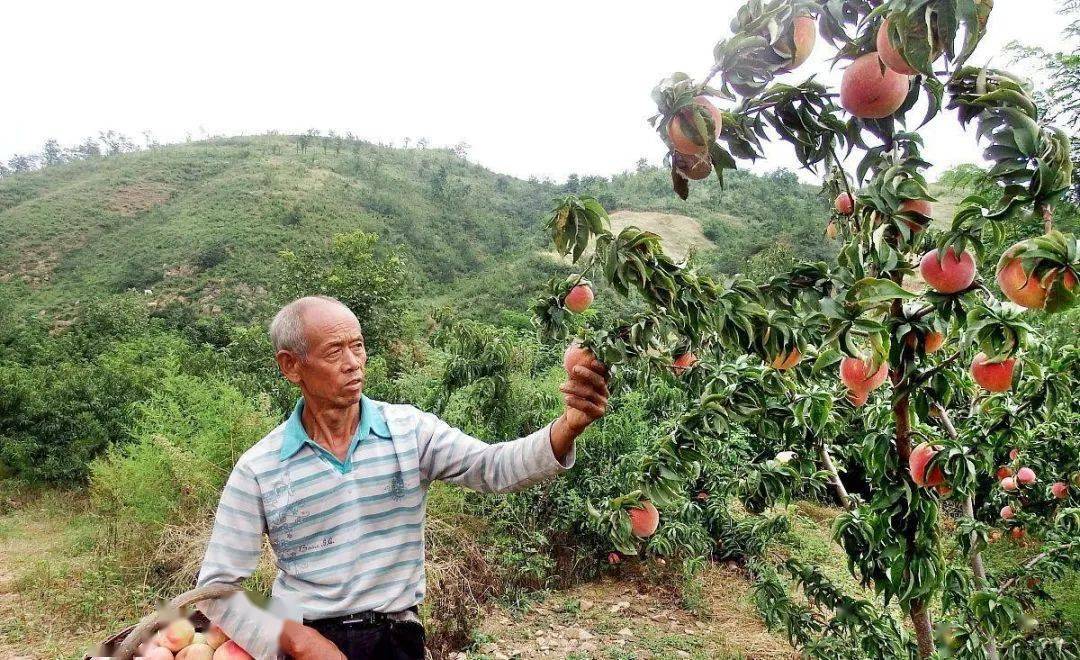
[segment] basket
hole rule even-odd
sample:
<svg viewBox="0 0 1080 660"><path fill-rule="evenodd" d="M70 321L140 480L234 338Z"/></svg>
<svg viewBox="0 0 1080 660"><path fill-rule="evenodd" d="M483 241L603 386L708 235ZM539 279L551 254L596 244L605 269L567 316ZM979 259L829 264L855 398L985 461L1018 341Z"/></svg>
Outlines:
<svg viewBox="0 0 1080 660"><path fill-rule="evenodd" d="M145 641L188 607L201 601L225 597L242 589L238 585L224 584L211 584L187 591L175 597L164 607L144 617L136 624L122 630L103 642L99 649L100 655L85 654L83 660L104 657L113 658L117 660L131 660L139 644ZM210 622L202 612L197 610L188 616L197 631L204 632L209 628Z"/></svg>

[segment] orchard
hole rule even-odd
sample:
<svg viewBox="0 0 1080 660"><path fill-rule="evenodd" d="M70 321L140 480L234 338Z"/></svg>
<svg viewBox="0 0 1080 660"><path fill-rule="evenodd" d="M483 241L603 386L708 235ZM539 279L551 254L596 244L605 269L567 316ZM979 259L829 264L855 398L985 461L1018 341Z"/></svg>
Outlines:
<svg viewBox="0 0 1080 660"><path fill-rule="evenodd" d="M804 167L823 174L823 195L834 211L822 220L823 232L841 242L835 263L803 263L762 283L739 276L716 279L666 254L658 236L631 226L612 234L605 209L593 197L560 198L547 223L555 245L580 271L566 281L555 281L533 308L541 333L552 341L578 335L566 355L567 368L593 354L612 371L614 396L658 376L678 384L690 403L667 420L666 433L642 463L639 480L613 499L590 505L591 525L612 540L611 565L635 555L724 555L727 543L785 525L775 508L801 491L830 489L844 510L832 530L854 577L877 597L866 601L847 595L815 566L746 555L768 621L811 657L1078 657L1074 642L1044 632L1028 613L1044 594L1040 585L1080 562L1075 388L1080 384L1080 362L1073 344L1056 351L1042 348L1036 325L1077 304L1080 242L1054 228L1054 210L1072 181L1068 137L1042 120L1029 87L1005 71L968 65L990 23L993 3L986 0L750 0L739 8L702 79L675 72L652 91L658 112L651 120L669 163L674 194L686 200L695 181L736 168L738 162L763 158L767 140L786 142ZM921 136L908 126L948 120L953 113L983 147L997 193L967 197L951 218L935 218ZM1018 575L988 575L981 555L990 543L1023 543L1039 549ZM727 446L739 429L776 442L784 455L748 465L729 460ZM813 79L790 82L813 49L828 48L843 73L838 93ZM582 312L606 291L640 303L636 313L616 318ZM1003 246L1006 227L1023 219L1043 232ZM956 513L955 529L941 525L943 507ZM908 620L904 625L886 614L895 604Z"/></svg>

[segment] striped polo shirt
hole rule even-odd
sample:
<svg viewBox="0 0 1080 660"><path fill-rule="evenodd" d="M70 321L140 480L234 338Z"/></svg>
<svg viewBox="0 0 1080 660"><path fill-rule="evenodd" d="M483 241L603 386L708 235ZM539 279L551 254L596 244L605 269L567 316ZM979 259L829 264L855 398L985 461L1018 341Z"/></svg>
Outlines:
<svg viewBox="0 0 1080 660"><path fill-rule="evenodd" d="M397 612L421 603L425 592L423 521L428 485L439 479L484 492L511 492L552 477L573 466L574 451L560 464L550 445L550 425L517 440L490 444L465 434L435 416L408 405L383 403L361 396L359 425L343 462L308 436L302 424L303 398L298 401L291 416L243 454L235 465L221 496L198 580L200 586L214 582L237 583L253 573L259 560L264 533L268 538L279 569L271 593L276 606L265 610L252 604L243 593L199 604L204 613L256 658L277 658L283 612L290 618L317 619L364 611Z"/></svg>

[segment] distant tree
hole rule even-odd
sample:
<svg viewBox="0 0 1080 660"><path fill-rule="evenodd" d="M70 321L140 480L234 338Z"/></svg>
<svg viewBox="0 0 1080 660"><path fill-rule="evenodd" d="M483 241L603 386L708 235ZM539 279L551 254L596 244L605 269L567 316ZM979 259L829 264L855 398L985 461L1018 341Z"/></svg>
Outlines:
<svg viewBox="0 0 1080 660"><path fill-rule="evenodd" d="M59 144L57 140L50 138L44 143L41 156L42 160L44 166L57 165L67 161L65 150Z"/></svg>
<svg viewBox="0 0 1080 660"><path fill-rule="evenodd" d="M370 351L384 350L393 341L401 338L404 331L403 311L408 287L408 270L401 255L393 249L377 249L378 237L363 231L335 236L330 247L281 252L281 265L274 289L280 302L286 302L302 296L318 294L330 295L342 301L361 319L366 342Z"/></svg>
<svg viewBox="0 0 1080 660"><path fill-rule="evenodd" d="M469 152L471 145L464 141L460 141L451 148L451 153L455 156L467 161Z"/></svg>
<svg viewBox="0 0 1080 660"><path fill-rule="evenodd" d="M92 137L87 137L83 142L74 149L74 154L76 157L84 159L101 156L101 151L100 146L96 139Z"/></svg>
<svg viewBox="0 0 1080 660"><path fill-rule="evenodd" d="M136 150L136 145L128 136L113 130L99 132L99 139L107 148L106 155L115 155Z"/></svg>
<svg viewBox="0 0 1080 660"><path fill-rule="evenodd" d="M147 129L148 130L144 130L142 134L144 138L146 149L154 149L159 147L162 145L160 143L154 135L151 130Z"/></svg>
<svg viewBox="0 0 1080 660"><path fill-rule="evenodd" d="M37 162L37 156L33 155L20 155L16 154L8 162L8 168L14 173L19 173L28 172L36 168Z"/></svg>

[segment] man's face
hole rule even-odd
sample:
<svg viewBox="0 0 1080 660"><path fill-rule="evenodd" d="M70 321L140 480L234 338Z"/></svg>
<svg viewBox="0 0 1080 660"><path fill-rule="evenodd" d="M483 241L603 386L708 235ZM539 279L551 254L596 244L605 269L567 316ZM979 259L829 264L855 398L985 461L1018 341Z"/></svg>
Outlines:
<svg viewBox="0 0 1080 660"><path fill-rule="evenodd" d="M367 356L359 323L355 316L344 307L327 301L320 301L307 307L302 313L308 352L301 358L286 351L278 352L278 361L286 378L300 386L306 400L316 399L325 404L336 407L347 407L359 402L363 388Z"/></svg>

